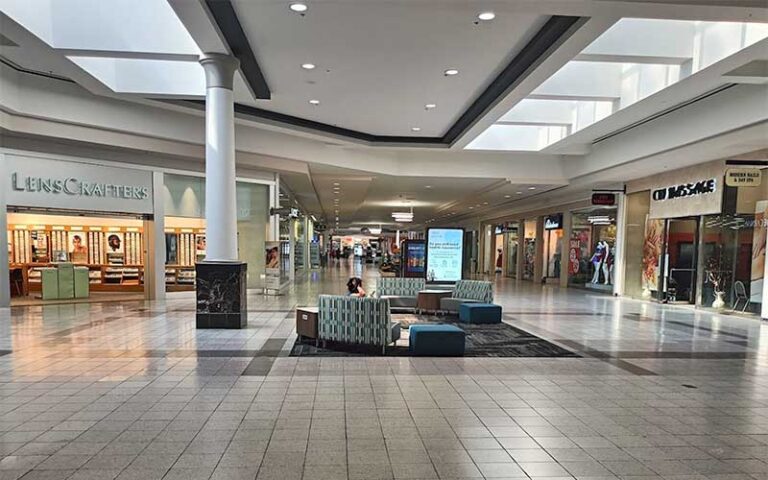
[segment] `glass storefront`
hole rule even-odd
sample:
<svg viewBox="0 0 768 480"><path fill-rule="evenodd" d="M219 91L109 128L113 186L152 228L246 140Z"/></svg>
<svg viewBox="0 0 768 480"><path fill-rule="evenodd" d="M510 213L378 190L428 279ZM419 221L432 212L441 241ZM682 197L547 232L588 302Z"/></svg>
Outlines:
<svg viewBox="0 0 768 480"><path fill-rule="evenodd" d="M627 196L627 242L625 294L635 297L650 298L666 302L690 303L702 307L742 311L759 314L762 301L768 210L768 185L731 187L724 186L722 166L720 171L710 175L716 180L716 200L722 203L721 213L696 215L689 204L699 199L676 199L677 204L668 203L669 218L653 218L653 189L633 193ZM674 216L680 210L694 214Z"/></svg>
<svg viewBox="0 0 768 480"><path fill-rule="evenodd" d="M526 280L531 280L534 278L534 274L536 258L536 219L524 220L523 262L523 267L522 278Z"/></svg>
<svg viewBox="0 0 768 480"><path fill-rule="evenodd" d="M506 235L507 239L506 244L507 245L506 252L506 276L513 278L517 278L517 263L518 259L519 237L518 231L519 229L519 222L508 222L506 226Z"/></svg>
<svg viewBox="0 0 768 480"><path fill-rule="evenodd" d="M544 278L559 279L560 275L562 260L563 219L563 214L558 214L545 217L544 222Z"/></svg>
<svg viewBox="0 0 768 480"><path fill-rule="evenodd" d="M594 289L604 291L612 290L613 278L613 262L616 237L616 208L595 208L572 213L571 234L568 245L568 281L569 285Z"/></svg>

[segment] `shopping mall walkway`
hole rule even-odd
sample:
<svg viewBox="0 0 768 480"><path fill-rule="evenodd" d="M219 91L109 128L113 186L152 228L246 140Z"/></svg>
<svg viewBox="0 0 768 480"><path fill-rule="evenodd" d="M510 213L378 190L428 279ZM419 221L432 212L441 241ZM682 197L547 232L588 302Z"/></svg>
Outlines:
<svg viewBox="0 0 768 480"><path fill-rule="evenodd" d="M0 313L0 480L9 479L315 479L554 478L653 480L765 480L768 476L768 324L759 321L613 298L580 291L498 281L497 301L503 305L507 322L578 353L583 358L299 358L286 356L293 344L294 306L312 303L320 292L341 292L348 275L362 275L371 288L377 273L351 263L304 275L289 294L278 298L249 295L249 327L242 331L195 330L193 295L173 294L165 304L122 303L13 308Z"/></svg>

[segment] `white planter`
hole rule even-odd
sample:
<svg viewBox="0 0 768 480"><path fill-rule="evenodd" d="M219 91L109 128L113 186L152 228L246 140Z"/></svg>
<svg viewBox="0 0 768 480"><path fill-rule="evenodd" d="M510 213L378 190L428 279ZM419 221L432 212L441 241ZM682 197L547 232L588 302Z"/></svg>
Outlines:
<svg viewBox="0 0 768 480"><path fill-rule="evenodd" d="M725 303L724 298L725 292L715 292L716 299L714 301L711 308L720 309L724 308L726 304Z"/></svg>

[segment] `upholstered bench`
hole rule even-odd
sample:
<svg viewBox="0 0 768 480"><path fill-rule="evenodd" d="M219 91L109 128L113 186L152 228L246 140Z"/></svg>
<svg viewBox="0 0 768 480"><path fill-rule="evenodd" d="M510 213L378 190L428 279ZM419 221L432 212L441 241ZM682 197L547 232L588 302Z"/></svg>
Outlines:
<svg viewBox="0 0 768 480"><path fill-rule="evenodd" d="M490 324L501 323L502 311L501 306L488 303L464 303L460 305L459 314L459 319L461 323L480 324Z"/></svg>
<svg viewBox="0 0 768 480"><path fill-rule="evenodd" d="M412 356L463 356L465 348L465 332L461 329L453 325L431 324L419 324L410 326L409 331L409 350Z"/></svg>

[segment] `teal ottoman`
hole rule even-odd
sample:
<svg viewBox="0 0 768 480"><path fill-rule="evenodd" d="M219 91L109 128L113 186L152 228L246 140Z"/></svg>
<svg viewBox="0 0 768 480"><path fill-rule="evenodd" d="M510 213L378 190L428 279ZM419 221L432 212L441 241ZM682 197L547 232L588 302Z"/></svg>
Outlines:
<svg viewBox="0 0 768 480"><path fill-rule="evenodd" d="M453 325L431 324L419 324L410 326L409 331L409 350L412 356L463 356L465 349L465 332L461 329Z"/></svg>
<svg viewBox="0 0 768 480"><path fill-rule="evenodd" d="M493 304L481 303L464 303L460 305L459 316L460 322L474 324L494 324L501 323L502 311L501 306Z"/></svg>

